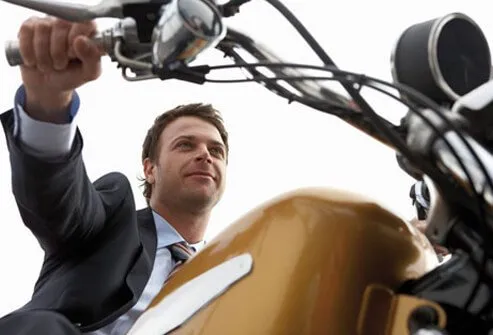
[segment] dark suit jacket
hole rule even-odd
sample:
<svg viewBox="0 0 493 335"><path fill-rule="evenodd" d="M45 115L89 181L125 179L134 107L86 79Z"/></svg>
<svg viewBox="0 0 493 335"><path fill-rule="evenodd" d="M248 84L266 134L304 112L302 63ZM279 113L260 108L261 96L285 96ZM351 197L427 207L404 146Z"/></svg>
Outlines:
<svg viewBox="0 0 493 335"><path fill-rule="evenodd" d="M30 310L28 311L20 311L13 313L0 319L0 334L5 335L38 335L42 334L59 335L81 335L80 330L76 327L66 318L57 312L45 310Z"/></svg>
<svg viewBox="0 0 493 335"><path fill-rule="evenodd" d="M43 265L31 299L21 310L47 309L60 312L84 331L95 330L113 321L132 307L138 300L150 275L155 257L157 237L151 210L147 208L137 212L129 180L121 173L110 173L91 183L87 176L81 154L84 142L78 130L70 154L62 159L49 161L36 158L25 153L13 135L14 115L11 110L0 115L6 136L12 171L12 189L24 224L32 231L45 253Z"/></svg>

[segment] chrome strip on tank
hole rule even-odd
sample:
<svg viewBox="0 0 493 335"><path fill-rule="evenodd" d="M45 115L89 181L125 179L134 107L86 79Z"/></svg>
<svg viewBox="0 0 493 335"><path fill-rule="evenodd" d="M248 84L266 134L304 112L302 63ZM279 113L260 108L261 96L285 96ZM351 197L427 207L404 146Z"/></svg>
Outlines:
<svg viewBox="0 0 493 335"><path fill-rule="evenodd" d="M249 254L242 254L226 261L209 270L187 282L171 293L155 306L146 311L136 322L126 335L162 335L171 331L185 322L202 308L217 297L226 292L229 287L250 273L253 263L253 257Z"/></svg>

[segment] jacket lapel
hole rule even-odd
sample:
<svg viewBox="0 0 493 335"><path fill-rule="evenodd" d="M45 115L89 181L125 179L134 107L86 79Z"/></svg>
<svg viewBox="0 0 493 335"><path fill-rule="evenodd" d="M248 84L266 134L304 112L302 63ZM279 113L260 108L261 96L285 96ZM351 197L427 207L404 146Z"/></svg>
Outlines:
<svg viewBox="0 0 493 335"><path fill-rule="evenodd" d="M136 303L138 299L141 295L153 269L157 245L157 234L151 209L148 207L137 211L137 216L139 231L141 242L141 252L139 253L135 262L127 277L127 284L133 295L132 304Z"/></svg>
<svg viewBox="0 0 493 335"><path fill-rule="evenodd" d="M157 244L157 235L156 228L152 211L149 207L145 208L137 211L137 217L139 229L140 236L144 247L145 253L151 257L152 268L154 261L156 252Z"/></svg>
<svg viewBox="0 0 493 335"><path fill-rule="evenodd" d="M104 326L114 321L119 316L127 312L138 300L141 295L150 276L154 265L157 243L157 234L151 209L145 208L137 212L137 223L138 227L140 244L136 253L135 259L131 261L132 266L126 278L126 283L131 293L131 299L126 303L108 316L97 322L79 329L83 332L94 330Z"/></svg>

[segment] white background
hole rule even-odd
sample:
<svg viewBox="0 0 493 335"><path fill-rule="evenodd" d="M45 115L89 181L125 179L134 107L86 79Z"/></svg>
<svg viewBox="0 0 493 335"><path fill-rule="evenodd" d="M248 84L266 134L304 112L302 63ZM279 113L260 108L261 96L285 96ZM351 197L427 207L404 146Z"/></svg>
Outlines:
<svg viewBox="0 0 493 335"><path fill-rule="evenodd" d="M203 86L175 81L124 82L114 64L105 59L102 78L79 89L82 102L78 120L85 141L84 156L89 175L93 180L110 171L122 171L132 182L139 209L145 205L137 177L141 175L140 152L144 135L155 116L178 104L201 101L213 103L224 115L231 138L231 151L226 194L216 209L207 235L209 239L244 213L266 200L286 191L306 186L335 187L366 194L403 217L410 218L413 213L408 193L413 181L397 167L393 151L335 118L282 99L257 84L208 84ZM427 0L386 2L379 0L371 1L283 0L315 36L340 68L390 80L390 53L397 38L409 25L457 11L467 14L481 26L492 46L493 24L491 12L484 1ZM41 264L43 255L35 240L21 222L11 191L9 160L4 136L0 135L0 316L25 303L29 298ZM258 0L244 6L240 16L226 20L230 25L241 29L266 44L287 61L321 64L308 47L281 16L266 2ZM36 13L0 1L0 40L14 39L23 20ZM14 94L21 82L18 69L9 67L0 51L0 111L12 108ZM385 99L371 97L378 109L395 121L403 117L403 109ZM201 56L195 63L224 63L223 56L214 50ZM105 27L110 22L103 20L100 24Z"/></svg>

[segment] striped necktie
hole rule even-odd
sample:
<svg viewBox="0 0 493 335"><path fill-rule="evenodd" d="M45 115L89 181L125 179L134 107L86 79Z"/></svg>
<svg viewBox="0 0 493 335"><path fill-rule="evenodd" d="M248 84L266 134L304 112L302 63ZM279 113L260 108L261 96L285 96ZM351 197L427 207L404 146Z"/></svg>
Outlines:
<svg viewBox="0 0 493 335"><path fill-rule="evenodd" d="M176 273L179 268L195 253L195 249L184 242L178 242L167 247L170 251L172 257L176 263L173 269L169 275L167 281L172 275Z"/></svg>

